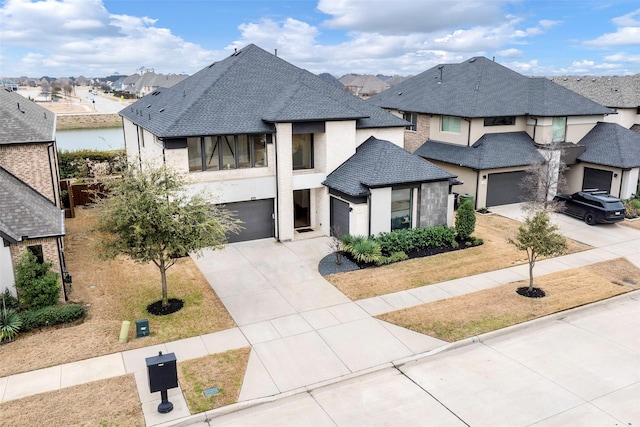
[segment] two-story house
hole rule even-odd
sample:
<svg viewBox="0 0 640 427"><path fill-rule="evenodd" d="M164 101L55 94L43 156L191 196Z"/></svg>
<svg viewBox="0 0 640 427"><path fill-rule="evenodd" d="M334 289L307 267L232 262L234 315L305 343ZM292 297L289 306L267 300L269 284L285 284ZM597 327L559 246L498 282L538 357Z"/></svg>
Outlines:
<svg viewBox="0 0 640 427"><path fill-rule="evenodd" d="M344 91L340 88L253 45L249 45L221 61L212 64L170 88L158 89L120 112L124 122L125 144L128 158L162 162L188 175L194 189L207 188L217 202L238 213L245 229L238 235L229 236L230 242L274 237L281 241L336 232L368 235L397 228L450 223L452 200L449 183L453 175L402 149L405 121ZM382 159L386 156L396 166L392 169L380 167L374 177L361 175L362 159Z"/></svg>
<svg viewBox="0 0 640 427"><path fill-rule="evenodd" d="M59 273L61 281L66 271L65 267L63 247L63 237L65 233L64 214L60 200L59 173L55 137L56 115L15 92L0 89L0 237L2 241L0 248L0 292L9 289L15 296L15 281L14 266L21 258L24 252L28 250L35 254L39 260L51 262L53 270ZM64 288L61 293L61 300L64 300Z"/></svg>
<svg viewBox="0 0 640 427"><path fill-rule="evenodd" d="M637 191L640 162L640 140L635 133L617 124L604 123L606 116L615 112L545 78L529 78L483 57L475 57L458 64L442 64L421 73L368 100L372 104L382 107L411 123L405 131L405 148L458 176L464 183L456 191L473 195L476 208L520 202L528 195L521 183L527 170L536 164L560 157L571 168L566 174L569 192L586 188L599 188L621 197L628 197Z"/></svg>

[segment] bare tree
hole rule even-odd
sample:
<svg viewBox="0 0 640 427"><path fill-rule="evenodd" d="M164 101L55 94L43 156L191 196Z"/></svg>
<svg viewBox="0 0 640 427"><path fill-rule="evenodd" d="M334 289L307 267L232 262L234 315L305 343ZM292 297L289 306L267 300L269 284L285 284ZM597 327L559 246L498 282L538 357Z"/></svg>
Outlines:
<svg viewBox="0 0 640 427"><path fill-rule="evenodd" d="M524 191L526 202L523 209L527 211L534 212L539 210L552 211L557 211L560 205L553 199L556 194L565 190L567 185L566 174L568 168L562 160L563 149L558 143L554 143L549 146L541 149L540 152L544 160L541 162L531 166L524 177L519 184Z"/></svg>

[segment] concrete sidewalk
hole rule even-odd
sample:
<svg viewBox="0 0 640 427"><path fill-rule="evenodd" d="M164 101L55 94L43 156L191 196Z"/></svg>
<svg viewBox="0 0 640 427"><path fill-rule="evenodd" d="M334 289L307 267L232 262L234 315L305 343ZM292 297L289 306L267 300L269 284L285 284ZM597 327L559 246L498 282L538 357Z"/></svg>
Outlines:
<svg viewBox="0 0 640 427"><path fill-rule="evenodd" d="M96 358L12 376L0 379L0 402L96 380L134 373L146 422L148 426L191 418L180 389L171 390L169 395L175 409L168 414L159 414L156 409L160 399L159 393L148 393L145 358L162 353L175 352L178 362L250 345L252 349L239 400L243 404L317 388L322 384L356 377L372 370L377 371L394 363L437 353L451 344L375 319L375 315L528 278L527 264L433 285L353 302L320 276L317 269L319 260L330 252L327 237L284 243L267 240L233 244L220 251L206 251L203 257L194 260L238 325L236 328L212 334ZM561 231L596 247L587 251L538 262L535 269L536 276L624 256L640 268L640 232L619 226L591 227L571 218L560 216L553 219L560 223ZM503 207L499 214L519 219L519 207Z"/></svg>

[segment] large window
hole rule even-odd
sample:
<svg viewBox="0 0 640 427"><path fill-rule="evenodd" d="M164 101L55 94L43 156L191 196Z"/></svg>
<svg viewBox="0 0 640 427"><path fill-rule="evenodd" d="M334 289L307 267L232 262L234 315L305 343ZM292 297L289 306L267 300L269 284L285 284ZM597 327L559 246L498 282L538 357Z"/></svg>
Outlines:
<svg viewBox="0 0 640 427"><path fill-rule="evenodd" d="M294 170L305 169L311 169L314 167L313 162L313 134L294 134L292 137L292 152L293 168Z"/></svg>
<svg viewBox="0 0 640 427"><path fill-rule="evenodd" d="M484 118L484 125L485 127L492 126L499 126L514 125L515 123L515 116L500 116L496 117L488 117Z"/></svg>
<svg viewBox="0 0 640 427"><path fill-rule="evenodd" d="M566 129L567 117L553 117L552 128L552 142L564 142L566 137Z"/></svg>
<svg viewBox="0 0 640 427"><path fill-rule="evenodd" d="M443 132L458 133L458 135L461 131L461 117L442 116L442 123L441 127Z"/></svg>
<svg viewBox="0 0 640 427"><path fill-rule="evenodd" d="M206 171L261 167L267 166L266 154L266 135L224 135L200 137L191 137L187 139L189 166L189 171Z"/></svg>
<svg viewBox="0 0 640 427"><path fill-rule="evenodd" d="M412 195L413 191L410 187L405 189L392 189L391 212L391 231L406 228L412 228L412 210L413 212Z"/></svg>
<svg viewBox="0 0 640 427"><path fill-rule="evenodd" d="M412 124L406 126L405 129L407 130L416 131L417 129L417 113L413 112L404 112L403 115L403 119Z"/></svg>

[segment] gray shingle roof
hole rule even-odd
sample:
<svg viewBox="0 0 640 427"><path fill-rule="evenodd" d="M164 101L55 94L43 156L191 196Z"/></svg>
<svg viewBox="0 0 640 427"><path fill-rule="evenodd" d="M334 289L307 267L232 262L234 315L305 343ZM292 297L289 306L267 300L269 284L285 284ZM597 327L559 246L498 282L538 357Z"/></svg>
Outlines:
<svg viewBox="0 0 640 427"><path fill-rule="evenodd" d="M579 160L590 163L627 169L636 167L640 167L640 134L614 123L608 123L600 122L579 142L587 147L585 152L578 157Z"/></svg>
<svg viewBox="0 0 640 427"><path fill-rule="evenodd" d="M526 132L511 132L505 133L486 134L470 147L429 140L415 151L417 155L430 160L436 160L465 167L481 170L497 168L524 166L543 162L544 158L537 150L533 141Z"/></svg>
<svg viewBox="0 0 640 427"><path fill-rule="evenodd" d="M568 116L609 114L613 111L544 78L526 77L484 57L475 57L458 64L445 64L437 66L402 82L368 100L374 104L385 108L422 113L457 116L469 118L480 117L533 115L538 116Z"/></svg>
<svg viewBox="0 0 640 427"><path fill-rule="evenodd" d="M299 68L253 45L248 45L220 62L214 63L170 88L156 90L120 112L121 115L160 137L179 137L216 134L273 132L272 122L357 119L357 128L396 127L407 125L404 121L348 93L305 70Z"/></svg>
<svg viewBox="0 0 640 427"><path fill-rule="evenodd" d="M370 137L356 149L356 153L331 173L327 177L323 184L330 188L355 197L369 195L369 188L384 187L408 183L412 183L447 180L456 176L412 154L388 141Z"/></svg>
<svg viewBox="0 0 640 427"><path fill-rule="evenodd" d="M34 238L61 236L65 234L64 221L64 211L60 210L50 201L31 187L0 166L0 205L1 209L0 222L0 235L13 243L24 240L23 237Z"/></svg>
<svg viewBox="0 0 640 427"><path fill-rule="evenodd" d="M614 108L636 108L640 106L640 73L632 76L559 76L549 77L550 80L579 94L603 105Z"/></svg>
<svg viewBox="0 0 640 427"><path fill-rule="evenodd" d="M55 114L27 99L15 92L11 92L4 89L0 89L0 144L8 144L38 142L54 142L55 125L56 121Z"/></svg>

